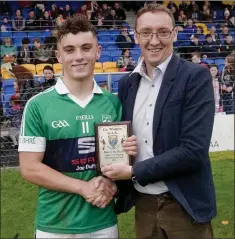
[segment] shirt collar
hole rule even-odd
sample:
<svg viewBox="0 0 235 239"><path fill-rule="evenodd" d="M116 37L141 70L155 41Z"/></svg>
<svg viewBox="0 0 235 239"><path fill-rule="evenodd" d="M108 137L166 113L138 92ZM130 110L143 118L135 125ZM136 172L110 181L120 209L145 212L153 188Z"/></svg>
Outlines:
<svg viewBox="0 0 235 239"><path fill-rule="evenodd" d="M59 77L55 86L55 88L58 94L62 95L65 94L71 94L71 93L64 83L63 80L64 77ZM92 92L92 94L103 94L103 92L100 87L99 87L94 79L93 80L94 84Z"/></svg>
<svg viewBox="0 0 235 239"><path fill-rule="evenodd" d="M146 66L143 58L138 64L131 74L130 75L134 73L139 73L142 77L145 73L146 75ZM161 74L164 74L169 63L172 57L173 53L171 53L171 55L163 62L154 69L154 70L157 69L161 69L159 70L163 73Z"/></svg>

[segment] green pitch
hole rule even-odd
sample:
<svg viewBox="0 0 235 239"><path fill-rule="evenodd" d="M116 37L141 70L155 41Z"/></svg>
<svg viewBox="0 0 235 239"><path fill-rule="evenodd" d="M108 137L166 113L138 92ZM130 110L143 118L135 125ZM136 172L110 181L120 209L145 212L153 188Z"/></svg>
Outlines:
<svg viewBox="0 0 235 239"><path fill-rule="evenodd" d="M30 184L23 180L18 170L8 169L1 170L1 233L0 238L12 238L19 232L19 238L33 238L33 223L35 212L35 208L37 196L37 187ZM211 154L211 157L215 184L216 188L218 213L217 217L213 221L213 225L215 234L215 238L234 238L234 152L223 152L219 153L215 153ZM134 209L127 214L122 214L119 218L119 222L120 238L134 238Z"/></svg>

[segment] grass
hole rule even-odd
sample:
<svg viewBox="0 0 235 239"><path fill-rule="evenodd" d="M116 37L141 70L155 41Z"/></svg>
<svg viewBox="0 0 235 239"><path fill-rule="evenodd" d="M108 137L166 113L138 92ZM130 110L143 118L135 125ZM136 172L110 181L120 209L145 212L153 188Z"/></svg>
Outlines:
<svg viewBox="0 0 235 239"><path fill-rule="evenodd" d="M37 195L37 187L26 182L22 179L19 171L11 169L6 169L1 172L1 233L0 238L12 238L19 232L19 238L33 238L33 225ZM214 230L215 238L234 238L234 152L219 152L211 154L211 159L217 198L217 217L212 221ZM135 238L134 229L134 208L129 213L120 215L119 218L119 224L120 238ZM225 226L222 222L229 222Z"/></svg>

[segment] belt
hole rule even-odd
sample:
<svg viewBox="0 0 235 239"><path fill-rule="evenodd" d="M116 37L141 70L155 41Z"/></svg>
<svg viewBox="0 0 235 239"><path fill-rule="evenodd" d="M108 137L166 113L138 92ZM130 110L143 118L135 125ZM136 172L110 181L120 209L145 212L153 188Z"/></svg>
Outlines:
<svg viewBox="0 0 235 239"><path fill-rule="evenodd" d="M172 194L168 191L169 192L165 192L160 194L155 195L153 194L149 194L141 193L137 191L137 193L141 194L142 195L150 196L158 199L173 199L173 198Z"/></svg>

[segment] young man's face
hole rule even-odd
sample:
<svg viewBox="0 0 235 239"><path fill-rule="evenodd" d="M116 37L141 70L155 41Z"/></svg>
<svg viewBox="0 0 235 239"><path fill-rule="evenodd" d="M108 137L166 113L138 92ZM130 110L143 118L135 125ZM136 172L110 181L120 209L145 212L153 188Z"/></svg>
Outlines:
<svg viewBox="0 0 235 239"><path fill-rule="evenodd" d="M210 68L210 72L212 76L212 77L216 77L218 72L218 71L217 67L212 67Z"/></svg>
<svg viewBox="0 0 235 239"><path fill-rule="evenodd" d="M40 42L35 41L34 44L35 48L40 48L41 45Z"/></svg>
<svg viewBox="0 0 235 239"><path fill-rule="evenodd" d="M43 71L45 79L48 80L52 79L53 77L53 71L49 70L50 69L46 69Z"/></svg>
<svg viewBox="0 0 235 239"><path fill-rule="evenodd" d="M196 55L195 54L192 58L192 62L197 64L200 63L200 58Z"/></svg>
<svg viewBox="0 0 235 239"><path fill-rule="evenodd" d="M231 42L232 44L232 36L228 35L227 37L226 35L226 42L230 44Z"/></svg>
<svg viewBox="0 0 235 239"><path fill-rule="evenodd" d="M63 64L64 75L71 80L75 80L82 81L88 78L93 75L94 68L96 60L98 60L100 56L101 52L101 48L98 44L97 38L93 36L92 32L80 32L75 35L70 33L63 37L58 44L57 58L59 63Z"/></svg>
<svg viewBox="0 0 235 239"><path fill-rule="evenodd" d="M176 40L177 34L177 30L174 28L171 17L167 13L163 12L151 13L153 12L147 12L140 16L137 21L135 40L136 44L139 44L146 64L150 66L155 67L165 61L168 56L173 52L173 41ZM155 33L158 31L170 36L164 39L159 39L154 35L148 39L144 39L143 35L151 33Z"/></svg>

